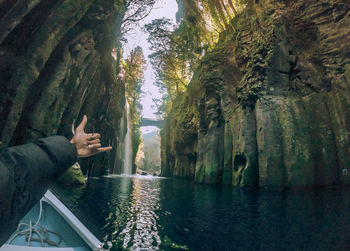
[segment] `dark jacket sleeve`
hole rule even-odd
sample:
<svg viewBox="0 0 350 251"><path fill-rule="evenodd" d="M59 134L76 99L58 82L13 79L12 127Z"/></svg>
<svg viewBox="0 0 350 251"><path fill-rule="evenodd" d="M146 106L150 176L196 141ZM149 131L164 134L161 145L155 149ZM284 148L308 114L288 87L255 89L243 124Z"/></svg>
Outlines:
<svg viewBox="0 0 350 251"><path fill-rule="evenodd" d="M77 155L75 146L68 141L65 137L59 136L54 136L38 140L35 142L19 146L11 147L4 151L0 156L0 246L4 243L15 230L20 220L40 199L47 190L50 184L55 180L57 176L75 163Z"/></svg>

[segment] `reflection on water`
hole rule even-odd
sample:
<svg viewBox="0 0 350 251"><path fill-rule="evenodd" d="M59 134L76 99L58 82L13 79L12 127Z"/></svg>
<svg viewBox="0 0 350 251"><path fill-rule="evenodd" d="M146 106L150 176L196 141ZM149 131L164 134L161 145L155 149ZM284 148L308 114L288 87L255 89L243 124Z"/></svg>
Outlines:
<svg viewBox="0 0 350 251"><path fill-rule="evenodd" d="M123 240L122 248L128 248L135 249L139 247L146 247L156 249L158 248L161 242L158 231L156 221L158 217L154 212L159 209L159 187L150 187L150 183L144 183L139 179L135 179L133 182L133 186L130 200L127 206L125 207L128 214L126 218L126 222L123 222L122 227L123 228L118 237L118 239ZM127 180L125 178L121 183L127 184Z"/></svg>
<svg viewBox="0 0 350 251"><path fill-rule="evenodd" d="M189 181L138 176L113 176L89 181L86 187L77 192L76 189L60 194L78 216L102 241L113 241L113 250L350 250L350 190L343 188L334 188L314 190L279 191L267 190L246 190L227 187L196 185Z"/></svg>

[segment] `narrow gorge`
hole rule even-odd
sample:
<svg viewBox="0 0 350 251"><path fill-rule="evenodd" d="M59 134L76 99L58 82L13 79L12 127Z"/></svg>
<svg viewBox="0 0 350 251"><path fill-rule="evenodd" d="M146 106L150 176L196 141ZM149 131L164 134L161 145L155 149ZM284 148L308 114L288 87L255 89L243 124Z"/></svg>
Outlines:
<svg viewBox="0 0 350 251"><path fill-rule="evenodd" d="M161 250L167 251L182 250L201 251L222 250L255 251L306 250L350 250L350 0L0 0L0 250L46 250L59 247L65 250Z"/></svg>
<svg viewBox="0 0 350 251"><path fill-rule="evenodd" d="M347 0L321 1L293 1L251 0L241 2L238 9L231 4L234 15L218 35L218 40L213 47L202 52L193 73L183 77L183 81L191 75L190 83L181 89L176 82L176 96L167 91L173 100L166 114L161 134L162 176L187 178L200 183L215 184L228 184L233 186L286 187L313 185L350 184L350 106L349 93L350 71L350 6ZM119 0L98 1L90 0L70 0L50 1L28 0L24 1L0 1L0 136L0 148L24 143L42 137L58 134L71 138L73 126L78 124L84 114L88 115L90 132L97 131L104 135L102 144L114 146L112 152L81 161L83 172L88 176L100 176L110 173L123 173L125 153L130 151L134 162L140 138L137 131L133 131L132 149L123 148L127 131L125 84L119 77L122 48L120 41L122 23L127 7L127 2ZM179 12L191 9L191 1L177 1L180 7ZM185 16L186 22L195 24L195 16ZM218 7L227 10L227 3ZM136 172L134 163L132 173Z"/></svg>

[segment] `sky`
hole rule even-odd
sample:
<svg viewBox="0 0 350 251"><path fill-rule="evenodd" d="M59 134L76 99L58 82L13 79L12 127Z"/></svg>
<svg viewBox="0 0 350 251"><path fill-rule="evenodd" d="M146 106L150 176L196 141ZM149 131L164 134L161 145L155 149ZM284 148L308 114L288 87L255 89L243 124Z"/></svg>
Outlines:
<svg viewBox="0 0 350 251"><path fill-rule="evenodd" d="M134 30L127 35L128 42L123 46L124 52L124 59L130 54L131 50L137 46L141 46L143 50L145 58L147 62L147 68L144 73L144 83L141 90L145 93L141 99L140 102L143 108L142 111L142 117L156 119L156 117L153 113L156 111L151 108L152 104L152 98L160 98L161 96L159 88L154 85L155 77L153 69L148 57L152 53L149 49L150 46L147 41L148 34L142 31L142 27L146 24L151 22L152 20L165 17L172 20L175 24L176 20L175 16L178 8L176 0L158 0L150 14L146 18L140 22L138 27L136 26Z"/></svg>

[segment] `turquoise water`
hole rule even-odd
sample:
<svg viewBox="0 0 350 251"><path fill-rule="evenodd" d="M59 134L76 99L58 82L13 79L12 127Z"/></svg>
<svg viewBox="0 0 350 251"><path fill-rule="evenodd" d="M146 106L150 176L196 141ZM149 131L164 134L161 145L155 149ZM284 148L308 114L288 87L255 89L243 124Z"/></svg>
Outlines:
<svg viewBox="0 0 350 251"><path fill-rule="evenodd" d="M114 250L299 250L350 250L350 188L327 188L280 191L264 189L256 190L239 189L228 187L201 185L185 180L130 176L128 177L116 176L97 179L90 179L87 186L82 189L68 189L59 192L64 201L92 231L101 241L112 241Z"/></svg>

